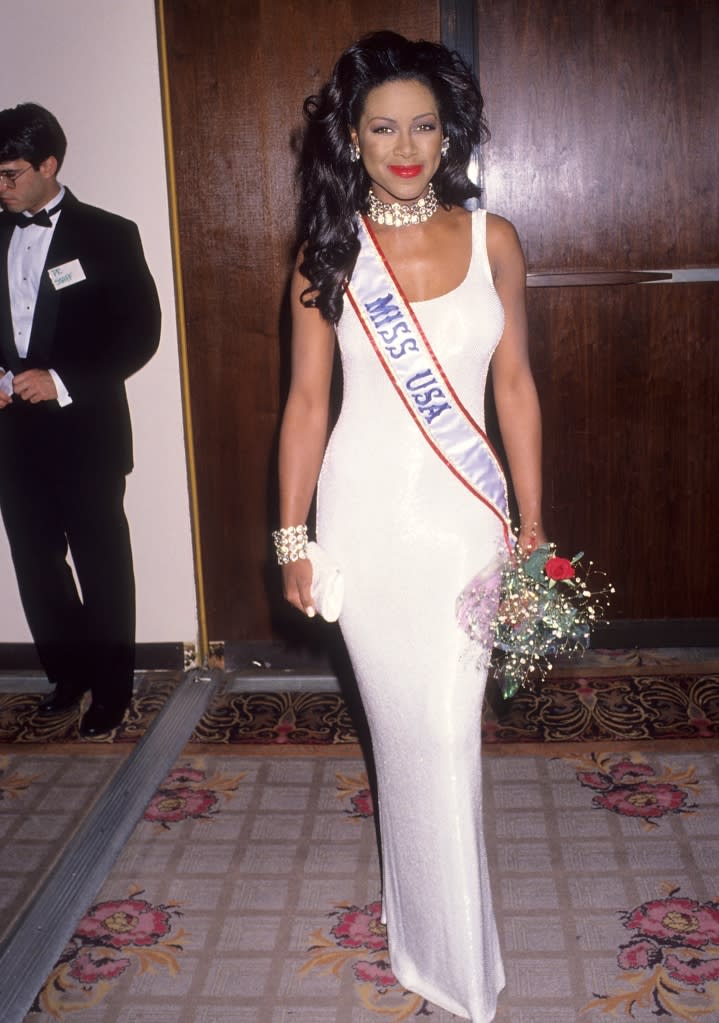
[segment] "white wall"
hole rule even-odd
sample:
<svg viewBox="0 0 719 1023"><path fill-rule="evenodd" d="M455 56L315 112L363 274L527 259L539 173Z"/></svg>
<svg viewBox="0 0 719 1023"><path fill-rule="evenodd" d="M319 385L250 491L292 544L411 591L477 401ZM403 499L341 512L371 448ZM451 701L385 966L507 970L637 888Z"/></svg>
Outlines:
<svg viewBox="0 0 719 1023"><path fill-rule="evenodd" d="M146 256L159 290L163 313L163 331L159 354L127 384L135 437L135 469L128 480L126 505L133 539L138 600L137 639L141 642L195 641L197 628L183 432L154 4L150 0L66 0L62 3L34 0L30 3L14 3L0 35L1 108L27 101L39 102L56 114L68 138L68 152L60 178L80 199L127 216L139 224ZM18 597L5 535L0 525L0 577L3 581L0 642L28 642L30 638Z"/></svg>

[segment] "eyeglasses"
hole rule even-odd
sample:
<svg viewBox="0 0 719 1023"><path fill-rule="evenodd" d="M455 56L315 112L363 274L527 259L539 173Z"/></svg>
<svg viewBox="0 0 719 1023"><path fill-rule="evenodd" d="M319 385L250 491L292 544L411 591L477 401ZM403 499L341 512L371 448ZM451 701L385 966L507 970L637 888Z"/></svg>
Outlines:
<svg viewBox="0 0 719 1023"><path fill-rule="evenodd" d="M28 166L20 170L10 169L0 169L0 185L3 185L9 188L15 188L15 183L18 178L32 168L31 163Z"/></svg>

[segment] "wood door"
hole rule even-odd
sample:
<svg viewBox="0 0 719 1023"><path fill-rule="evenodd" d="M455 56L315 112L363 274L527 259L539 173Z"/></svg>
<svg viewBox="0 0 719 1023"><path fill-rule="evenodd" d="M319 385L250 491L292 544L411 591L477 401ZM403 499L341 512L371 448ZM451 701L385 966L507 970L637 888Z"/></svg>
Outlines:
<svg viewBox="0 0 719 1023"><path fill-rule="evenodd" d="M322 84L341 50L363 33L386 27L414 37L439 37L438 3L425 0L318 0L310 5L280 0L159 0L166 58L178 213L192 449L196 469L199 537L207 628L210 639L233 641L264 639L289 631L297 617L286 611L279 593L279 576L270 551L269 532L276 520L276 442L286 367L287 319L284 301L291 263L296 202L294 142L302 125L302 100Z"/></svg>
<svg viewBox="0 0 719 1023"><path fill-rule="evenodd" d="M651 643L719 641L719 547L714 519L719 502L719 349L716 343L716 312L719 307L719 120L715 114L716 68L719 62L719 4L714 0L477 0L480 72L492 137L484 156L486 204L516 224L528 258L533 358L543 406L545 438L546 519L551 533L567 553L586 548L617 585L613 618L657 622ZM666 283L637 283L640 271L675 271ZM649 633L624 630L629 642Z"/></svg>

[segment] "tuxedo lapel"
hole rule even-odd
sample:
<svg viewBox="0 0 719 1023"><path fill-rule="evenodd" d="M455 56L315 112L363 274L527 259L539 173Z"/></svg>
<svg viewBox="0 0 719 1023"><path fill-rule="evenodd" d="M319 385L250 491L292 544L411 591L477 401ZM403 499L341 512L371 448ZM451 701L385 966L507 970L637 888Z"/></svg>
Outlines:
<svg viewBox="0 0 719 1023"><path fill-rule="evenodd" d="M73 229L73 218L72 203L66 200L54 231L43 270L38 291L27 355L34 363L42 363L51 351L54 339L59 306L62 299L62 292L53 287L48 271L77 257L75 233Z"/></svg>

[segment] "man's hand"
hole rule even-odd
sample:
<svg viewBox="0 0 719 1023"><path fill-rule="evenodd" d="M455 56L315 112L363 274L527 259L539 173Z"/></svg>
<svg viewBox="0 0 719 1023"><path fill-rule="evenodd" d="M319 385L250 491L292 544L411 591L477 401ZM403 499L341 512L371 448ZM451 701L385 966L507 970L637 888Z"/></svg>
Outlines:
<svg viewBox="0 0 719 1023"><path fill-rule="evenodd" d="M16 375L13 382L14 391L21 398L34 404L39 402L57 399L57 390L51 374L48 370L32 369Z"/></svg>

